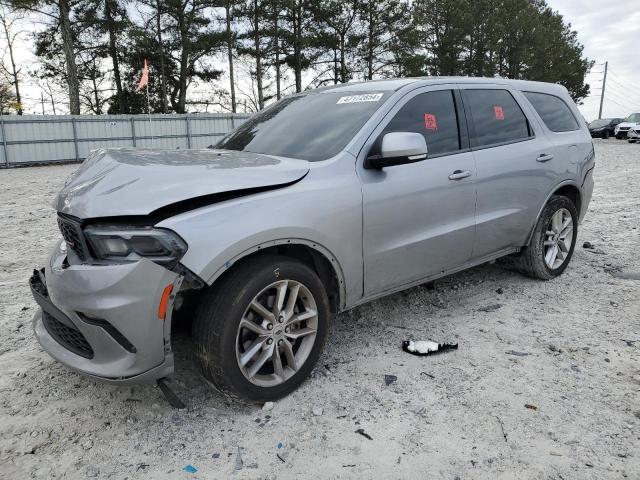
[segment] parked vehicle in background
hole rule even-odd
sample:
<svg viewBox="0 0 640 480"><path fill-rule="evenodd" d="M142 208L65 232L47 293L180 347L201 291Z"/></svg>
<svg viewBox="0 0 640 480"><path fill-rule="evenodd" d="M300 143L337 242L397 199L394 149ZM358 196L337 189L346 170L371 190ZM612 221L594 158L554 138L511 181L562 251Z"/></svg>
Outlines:
<svg viewBox="0 0 640 480"><path fill-rule="evenodd" d="M600 119L592 121L588 126L591 137L596 138L601 138L606 139L610 137L615 135L615 127L623 121L623 119L617 118L610 118L606 119Z"/></svg>
<svg viewBox="0 0 640 480"><path fill-rule="evenodd" d="M633 143L640 142L640 123L635 126L630 128L627 133L628 142Z"/></svg>
<svg viewBox="0 0 640 480"><path fill-rule="evenodd" d="M43 348L57 360L88 376L118 384L149 382L173 374L171 327L174 310L195 307L192 333L195 360L205 378L227 395L255 401L275 400L291 392L308 376L319 356L333 315L377 298L499 258L532 278L550 280L565 272L573 253L579 228L592 196L595 155L588 129L566 89L556 84L487 78L432 78L351 83L288 96L253 116L209 150L157 150L111 149L94 152L66 183L55 202L61 237L44 269L36 270L30 281L33 295L41 307L34 317L35 334Z"/></svg>
<svg viewBox="0 0 640 480"><path fill-rule="evenodd" d="M621 139L626 138L628 133L629 129L635 126L640 123L640 113L633 113L626 118L614 128L616 138Z"/></svg>

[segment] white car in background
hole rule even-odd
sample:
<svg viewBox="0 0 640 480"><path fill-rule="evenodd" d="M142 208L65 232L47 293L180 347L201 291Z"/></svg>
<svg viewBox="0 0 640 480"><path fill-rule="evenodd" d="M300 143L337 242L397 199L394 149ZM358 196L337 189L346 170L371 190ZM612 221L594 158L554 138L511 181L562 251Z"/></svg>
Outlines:
<svg viewBox="0 0 640 480"><path fill-rule="evenodd" d="M627 134L628 142L632 143L636 143L636 142L640 143L640 122L633 127L630 128L627 132Z"/></svg>
<svg viewBox="0 0 640 480"><path fill-rule="evenodd" d="M627 138L628 133L631 128L635 127L640 124L640 113L633 113L623 120L624 121L616 126L614 132L617 139Z"/></svg>

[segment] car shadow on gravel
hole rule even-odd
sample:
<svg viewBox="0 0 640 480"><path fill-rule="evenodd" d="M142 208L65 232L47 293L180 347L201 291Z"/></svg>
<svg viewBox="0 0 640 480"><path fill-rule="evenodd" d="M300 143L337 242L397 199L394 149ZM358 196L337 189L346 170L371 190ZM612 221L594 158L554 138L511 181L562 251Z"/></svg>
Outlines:
<svg viewBox="0 0 640 480"><path fill-rule="evenodd" d="M481 309L488 301L495 308L503 297L502 292L507 285L525 288L527 284L535 281L495 264L486 264L431 282L427 283L390 295L335 316L324 350L310 379L304 385L308 386L313 378L323 374L323 370L366 357L369 353L361 346L389 342L389 336L384 333L390 329L401 333L403 337L413 337L425 333L425 328L436 327L447 334L455 330L457 319L451 315L454 308L469 311ZM174 324L172 335L175 361L175 374L170 384L175 393L189 406L195 404L208 408L220 409L235 403L234 409L251 407L229 399L215 390L199 372L192 357L193 345L190 334L190 313L183 313ZM401 348L401 343L385 345L390 349ZM357 329L358 341L352 341Z"/></svg>

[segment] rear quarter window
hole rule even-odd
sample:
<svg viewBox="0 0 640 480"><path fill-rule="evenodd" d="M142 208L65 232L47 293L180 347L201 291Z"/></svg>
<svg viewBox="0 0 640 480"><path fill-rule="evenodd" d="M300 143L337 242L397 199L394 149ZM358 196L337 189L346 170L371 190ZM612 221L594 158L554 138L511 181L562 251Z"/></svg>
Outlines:
<svg viewBox="0 0 640 480"><path fill-rule="evenodd" d="M465 96L465 106L469 108L472 127L472 147L479 148L527 140L532 136L527 119L520 107L508 90L496 89L468 89L463 91Z"/></svg>
<svg viewBox="0 0 640 480"><path fill-rule="evenodd" d="M574 131L579 129L579 125L567 104L561 99L553 95L535 92L522 92L526 97L539 115L549 130L556 132Z"/></svg>

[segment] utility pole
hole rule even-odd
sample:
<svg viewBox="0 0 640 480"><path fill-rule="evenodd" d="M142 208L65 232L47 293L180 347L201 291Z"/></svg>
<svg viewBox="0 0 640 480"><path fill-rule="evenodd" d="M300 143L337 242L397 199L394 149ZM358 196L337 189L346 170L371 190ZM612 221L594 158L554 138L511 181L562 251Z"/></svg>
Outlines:
<svg viewBox="0 0 640 480"><path fill-rule="evenodd" d="M607 75L608 61L605 61L604 70L604 74L601 92L600 106L599 109L599 117L597 118L601 119L602 117L603 102L604 98L606 82Z"/></svg>
<svg viewBox="0 0 640 480"><path fill-rule="evenodd" d="M42 91L41 92L41 101L42 111L42 115L45 115L44 98L44 95Z"/></svg>

